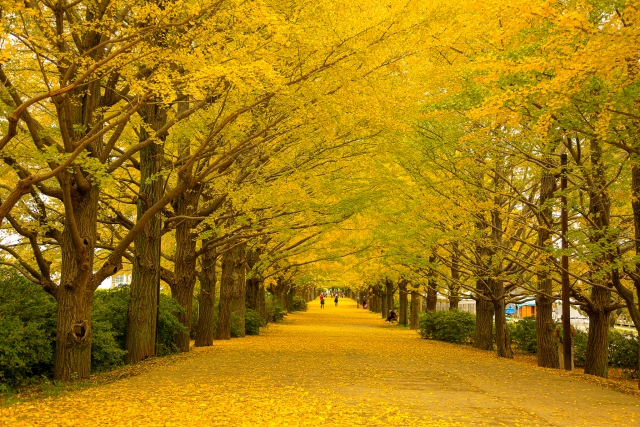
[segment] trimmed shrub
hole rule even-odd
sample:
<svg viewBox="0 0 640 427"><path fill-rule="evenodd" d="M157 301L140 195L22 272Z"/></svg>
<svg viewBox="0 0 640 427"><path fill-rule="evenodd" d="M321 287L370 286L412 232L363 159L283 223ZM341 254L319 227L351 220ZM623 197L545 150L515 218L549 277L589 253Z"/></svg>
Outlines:
<svg viewBox="0 0 640 427"><path fill-rule="evenodd" d="M612 329L609 333L609 362L611 366L621 368L632 372L636 376L638 372L638 352L639 350L638 337L630 332L620 332Z"/></svg>
<svg viewBox="0 0 640 427"><path fill-rule="evenodd" d="M298 296L294 296L293 301L293 310L296 311L307 311L307 302L302 297Z"/></svg>
<svg viewBox="0 0 640 427"><path fill-rule="evenodd" d="M179 348L173 342L174 336L179 332L183 332L187 329L179 322L178 315L185 312L185 309L178 304L170 295L160 294L160 307L158 339L158 356L164 356L180 352Z"/></svg>
<svg viewBox="0 0 640 427"><path fill-rule="evenodd" d="M241 317L239 316L235 313L231 313L231 323L230 336L234 338L237 338L242 336L241 322Z"/></svg>
<svg viewBox="0 0 640 427"><path fill-rule="evenodd" d="M265 296L265 305L267 321L276 322L284 319L286 312L283 308L280 302L274 300L273 295L267 292Z"/></svg>
<svg viewBox="0 0 640 427"><path fill-rule="evenodd" d="M527 317L517 321L507 323L512 341L523 351L531 353L537 353L536 324L536 317Z"/></svg>
<svg viewBox="0 0 640 427"><path fill-rule="evenodd" d="M245 335L259 335L260 331L262 320L259 313L252 309L246 308L245 315Z"/></svg>
<svg viewBox="0 0 640 427"><path fill-rule="evenodd" d="M431 339L456 343L466 343L471 341L475 333L475 316L467 312L455 310L450 310L446 311L432 311L421 314L420 319L418 332L422 338Z"/></svg>
<svg viewBox="0 0 640 427"><path fill-rule="evenodd" d="M588 337L588 333L577 329L574 339L574 362L575 366L584 366L586 362L586 353Z"/></svg>
<svg viewBox="0 0 640 427"><path fill-rule="evenodd" d="M30 377L50 376L53 371L53 362L57 313L56 302L49 294L42 290L41 286L33 283L13 270L9 269L0 269L0 384L16 385L23 382Z"/></svg>

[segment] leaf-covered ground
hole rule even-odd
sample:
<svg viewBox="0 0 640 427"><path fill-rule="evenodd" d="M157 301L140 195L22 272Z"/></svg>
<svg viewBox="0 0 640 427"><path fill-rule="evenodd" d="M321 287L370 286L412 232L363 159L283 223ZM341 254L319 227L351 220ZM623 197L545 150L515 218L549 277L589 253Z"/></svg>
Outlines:
<svg viewBox="0 0 640 427"><path fill-rule="evenodd" d="M289 316L284 324L270 325L261 336L215 343L213 348L194 350L200 354L109 385L67 393L62 396L17 404L0 410L0 424L14 426L130 426L271 426L421 426L492 425L527 426L636 426L640 425L640 399L578 380L570 375L560 375L510 361L497 359L493 353L419 339L416 332L385 324L377 315L355 308L353 301L344 299L337 308L330 303L321 311L317 302L311 302L309 312Z"/></svg>

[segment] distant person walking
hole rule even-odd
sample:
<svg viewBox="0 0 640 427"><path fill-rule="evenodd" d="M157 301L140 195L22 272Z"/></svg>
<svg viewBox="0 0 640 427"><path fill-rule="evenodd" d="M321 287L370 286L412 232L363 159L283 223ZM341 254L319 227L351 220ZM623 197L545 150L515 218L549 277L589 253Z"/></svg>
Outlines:
<svg viewBox="0 0 640 427"><path fill-rule="evenodd" d="M359 308L359 297L356 296L356 300L357 308Z"/></svg>
<svg viewBox="0 0 640 427"><path fill-rule="evenodd" d="M322 309L324 309L325 301L324 297L321 294L320 299L321 310Z"/></svg>
<svg viewBox="0 0 640 427"><path fill-rule="evenodd" d="M335 306L338 306L339 297L336 295L335 300L334 298Z"/></svg>

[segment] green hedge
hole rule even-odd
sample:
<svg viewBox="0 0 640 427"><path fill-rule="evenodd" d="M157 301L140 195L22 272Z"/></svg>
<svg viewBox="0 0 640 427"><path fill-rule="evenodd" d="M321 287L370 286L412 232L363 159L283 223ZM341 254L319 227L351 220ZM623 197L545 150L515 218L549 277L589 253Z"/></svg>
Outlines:
<svg viewBox="0 0 640 427"><path fill-rule="evenodd" d="M475 332L475 315L467 312L455 310L449 310L445 311L432 311L421 314L420 319L418 332L422 338L431 339L456 343L466 343L471 342Z"/></svg>
<svg viewBox="0 0 640 427"><path fill-rule="evenodd" d="M302 297L298 296L294 296L293 301L293 310L296 311L307 311L308 307L307 306L307 302Z"/></svg>
<svg viewBox="0 0 640 427"><path fill-rule="evenodd" d="M12 385L23 382L30 377L50 376L53 371L53 364L56 324L56 302L50 295L44 292L40 286L29 281L12 270L0 269L0 383Z"/></svg>
<svg viewBox="0 0 640 427"><path fill-rule="evenodd" d="M276 322L284 319L286 312L282 306L280 302L276 301L271 293L265 291L265 306L266 312L267 322Z"/></svg>
<svg viewBox="0 0 640 427"><path fill-rule="evenodd" d="M516 321L507 323L511 339L521 350L531 353L537 353L536 322L536 317L526 317Z"/></svg>

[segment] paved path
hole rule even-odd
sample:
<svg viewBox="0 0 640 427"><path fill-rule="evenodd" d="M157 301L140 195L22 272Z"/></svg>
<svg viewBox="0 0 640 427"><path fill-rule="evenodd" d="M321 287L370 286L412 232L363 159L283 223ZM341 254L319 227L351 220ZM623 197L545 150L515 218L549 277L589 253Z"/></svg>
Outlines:
<svg viewBox="0 0 640 427"><path fill-rule="evenodd" d="M344 299L337 308L332 302L322 311L315 300L307 313L289 315L285 324L270 325L261 336L215 343L213 348L196 349L197 355L137 376L100 387L87 389L40 401L19 404L0 410L0 425L143 426L269 426L425 426L476 425L497 426L640 426L640 399L571 378L498 358L493 353L419 339L416 332L385 324L377 315L355 308L353 301Z"/></svg>

